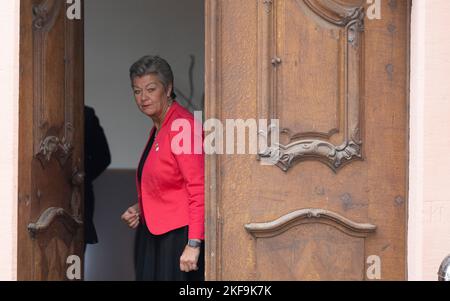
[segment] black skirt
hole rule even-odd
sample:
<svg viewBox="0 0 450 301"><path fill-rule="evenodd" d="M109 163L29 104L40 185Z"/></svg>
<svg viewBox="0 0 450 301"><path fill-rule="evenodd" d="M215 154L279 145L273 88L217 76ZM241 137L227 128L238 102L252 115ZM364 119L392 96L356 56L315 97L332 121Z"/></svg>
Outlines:
<svg viewBox="0 0 450 301"><path fill-rule="evenodd" d="M199 270L186 273L180 270L180 259L188 240L188 226L174 230L162 235L152 235L145 225L140 224L137 231L136 238L135 252L136 276L136 281L204 281L204 244L203 242L200 251L200 256L198 262Z"/></svg>

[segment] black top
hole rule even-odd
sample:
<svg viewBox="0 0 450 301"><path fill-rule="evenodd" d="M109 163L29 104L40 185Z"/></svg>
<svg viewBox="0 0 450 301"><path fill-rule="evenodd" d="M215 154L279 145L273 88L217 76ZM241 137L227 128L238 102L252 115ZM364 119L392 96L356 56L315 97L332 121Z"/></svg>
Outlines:
<svg viewBox="0 0 450 301"><path fill-rule="evenodd" d="M152 147L155 138L156 130L155 130L150 139L144 151L143 155L139 164L138 171L138 180L140 184L141 182L142 174L144 165Z"/></svg>

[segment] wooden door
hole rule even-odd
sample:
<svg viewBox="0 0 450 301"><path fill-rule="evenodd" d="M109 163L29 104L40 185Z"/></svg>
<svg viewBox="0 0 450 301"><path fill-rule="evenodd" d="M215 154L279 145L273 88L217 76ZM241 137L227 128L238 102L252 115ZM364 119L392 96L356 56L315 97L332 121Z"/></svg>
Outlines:
<svg viewBox="0 0 450 301"><path fill-rule="evenodd" d="M226 119L280 119L280 155L275 166L261 166L261 158L273 155L270 150L256 155L212 155L207 157L207 278L211 280L400 280L406 278L406 239L408 172L408 97L409 1L381 0L381 19L366 18L368 6L365 0L207 0L206 23L206 118L217 118L224 123Z"/></svg>
<svg viewBox="0 0 450 301"><path fill-rule="evenodd" d="M69 20L65 11L71 6L62 0L21 0L20 90L19 193L18 224L18 280L67 280L67 272L69 268L69 279L77 279L77 271L83 259L83 159L83 112L84 98L83 20Z"/></svg>

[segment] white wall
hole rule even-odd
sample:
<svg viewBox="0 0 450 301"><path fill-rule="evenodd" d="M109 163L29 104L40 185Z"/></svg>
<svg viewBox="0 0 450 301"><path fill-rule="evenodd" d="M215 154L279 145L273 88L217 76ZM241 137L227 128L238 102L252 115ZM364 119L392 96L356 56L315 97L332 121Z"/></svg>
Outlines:
<svg viewBox="0 0 450 301"><path fill-rule="evenodd" d="M410 177L408 262L410 280L436 280L439 266L441 262L450 252L450 118L450 87L449 83L450 61L450 37L448 33L450 18L450 0L413 0L411 50L411 108Z"/></svg>
<svg viewBox="0 0 450 301"><path fill-rule="evenodd" d="M204 0L93 0L87 0L85 4L85 55L86 69L85 96L86 104L94 107L105 130L112 152L112 164L110 168L118 168L123 169L136 168L139 158L144 147L152 124L148 117L139 112L134 102L128 73L130 65L145 54L159 54L171 64L175 78L175 86L188 96L190 91L188 77L191 53L196 57L194 77L195 89L194 102L199 103L202 97L204 88Z"/></svg>
<svg viewBox="0 0 450 301"><path fill-rule="evenodd" d="M0 62L0 99L2 116L0 119L0 140L2 144L0 156L0 268L0 281L17 280L17 213L18 137L18 120L19 62L19 14L20 0L0 0L1 7L0 12L0 36L2 41L2 45L7 45L1 49Z"/></svg>

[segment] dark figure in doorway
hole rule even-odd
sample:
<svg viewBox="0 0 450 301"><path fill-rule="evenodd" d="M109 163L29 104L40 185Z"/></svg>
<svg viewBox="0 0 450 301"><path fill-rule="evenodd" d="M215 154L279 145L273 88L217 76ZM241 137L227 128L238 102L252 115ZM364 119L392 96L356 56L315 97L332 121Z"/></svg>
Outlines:
<svg viewBox="0 0 450 301"><path fill-rule="evenodd" d="M85 223L84 227L85 237L85 244L95 244L99 242L93 220L95 204L95 197L92 183L100 174L104 172L111 162L111 156L106 137L93 108L85 106L84 112L85 116L85 171L86 175L85 184L85 198L84 219Z"/></svg>

